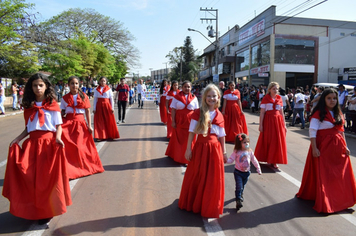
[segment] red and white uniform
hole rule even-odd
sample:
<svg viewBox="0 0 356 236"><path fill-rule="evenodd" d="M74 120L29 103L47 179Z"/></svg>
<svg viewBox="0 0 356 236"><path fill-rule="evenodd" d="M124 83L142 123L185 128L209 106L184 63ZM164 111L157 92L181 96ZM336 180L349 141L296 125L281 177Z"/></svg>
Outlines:
<svg viewBox="0 0 356 236"><path fill-rule="evenodd" d="M65 150L67 162L67 174L70 179L74 179L94 174L103 172L104 170L92 136L88 128L84 115L87 108L90 108L90 102L88 97L84 94L85 99L83 101L79 94L73 95L69 93L62 97L60 108L65 111L66 115L63 119L62 132L62 139L65 145Z"/></svg>
<svg viewBox="0 0 356 236"><path fill-rule="evenodd" d="M170 106L172 102L175 95L181 91L178 90L176 91L170 91L168 92L166 97L166 101L168 101L168 105L169 113L167 111L167 138L171 138L173 127L172 129L171 122L172 124L171 110L172 108Z"/></svg>
<svg viewBox="0 0 356 236"><path fill-rule="evenodd" d="M159 102L160 116L161 120L163 123L167 123L167 116L166 101L166 97L170 89L170 86L165 86L163 89L163 94L160 95L160 104Z"/></svg>
<svg viewBox="0 0 356 236"><path fill-rule="evenodd" d="M9 149L8 158L2 195L10 200L10 212L15 216L31 220L35 220L48 218L66 213L66 207L72 204L68 177L66 170L66 159L63 147L56 143L56 126L62 123L59 107L57 101L52 101L52 105L46 99L42 102L36 102L32 108L25 109L24 114L27 130L29 134L29 138L24 141L21 148L18 144L13 144Z"/></svg>
<svg viewBox="0 0 356 236"><path fill-rule="evenodd" d="M236 89L232 91L227 89L224 93L223 97L226 101L225 114L224 116L225 122L226 138L226 142L234 142L237 134L244 133L248 135L248 131L246 122L245 117L241 110L239 105L238 104L238 100L240 100L240 94L239 90Z"/></svg>
<svg viewBox="0 0 356 236"><path fill-rule="evenodd" d="M205 137L201 134L198 134L197 140L192 150L192 156L185 173L178 204L179 208L196 213L200 213L203 217L212 218L217 218L223 213L224 201L224 161L222 148L218 138L225 136L224 124L224 120L223 116L217 108L214 112L210 112L211 124L211 128L209 128L208 133ZM198 122L200 114L200 110L195 110L190 122L189 132L194 132L196 126Z"/></svg>
<svg viewBox="0 0 356 236"><path fill-rule="evenodd" d="M318 212L329 213L337 212L353 206L356 202L356 185L355 178L349 156L345 155L346 145L343 135L344 130L342 125L334 126L335 119L332 112L328 111L323 122L320 121L320 112L316 111L311 118L309 132L311 138L316 138L317 147L320 153L320 157L313 157L311 144L310 146L306 161L301 185L297 197L308 200L314 200L315 204L313 208Z"/></svg>
<svg viewBox="0 0 356 236"><path fill-rule="evenodd" d="M176 128L174 129L165 154L166 155L172 158L177 162L186 164L189 162L185 159L184 155L187 145L188 136L189 132L189 127L191 116L195 110L199 108L199 104L196 97L190 93L186 95L181 91L174 97L170 106L171 108L176 110L175 115L175 120Z"/></svg>
<svg viewBox="0 0 356 236"><path fill-rule="evenodd" d="M266 94L263 98L261 102L261 108L265 109L265 113L263 121L263 132L260 133L256 146L255 150L255 154L259 161L260 162L265 162L273 164L287 164L287 155L286 134L286 130L284 121L284 117L281 115L280 110L283 109L283 104L282 99L280 95L276 95L276 98L273 100L270 94Z"/></svg>
<svg viewBox="0 0 356 236"><path fill-rule="evenodd" d="M114 110L114 103L112 90L107 85L104 87L98 86L94 91L94 103L93 108L95 112L94 115L94 138L103 140L108 139L115 139L120 138L118 129L116 123L114 113L111 111Z"/></svg>

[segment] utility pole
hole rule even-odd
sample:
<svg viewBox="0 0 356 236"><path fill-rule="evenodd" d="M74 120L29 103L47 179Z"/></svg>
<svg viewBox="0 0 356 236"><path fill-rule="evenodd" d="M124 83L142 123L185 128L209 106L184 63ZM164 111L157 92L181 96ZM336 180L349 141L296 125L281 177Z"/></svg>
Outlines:
<svg viewBox="0 0 356 236"><path fill-rule="evenodd" d="M204 8L206 9L200 8L200 11L204 11L208 13L214 17L212 18L200 18L200 20L208 22L210 19L210 22L214 21L215 19L216 23L216 27L215 36L216 40L215 49L215 76L217 76L218 77L218 81L216 82L219 82L218 66L219 57L218 59L219 51L219 45L218 28L218 9L216 9L210 8L212 9ZM211 12L215 12L215 16L213 13Z"/></svg>

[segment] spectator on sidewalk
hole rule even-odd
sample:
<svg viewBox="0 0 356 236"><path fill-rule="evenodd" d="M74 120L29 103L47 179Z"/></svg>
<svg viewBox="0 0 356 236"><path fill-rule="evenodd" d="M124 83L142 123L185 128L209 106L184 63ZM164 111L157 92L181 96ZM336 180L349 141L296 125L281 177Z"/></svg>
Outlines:
<svg viewBox="0 0 356 236"><path fill-rule="evenodd" d="M1 112L0 115L5 115L5 111L4 104L6 98L5 95L5 91L3 87L2 83L0 83L0 108Z"/></svg>
<svg viewBox="0 0 356 236"><path fill-rule="evenodd" d="M12 106L13 110L17 110L18 109L17 105L18 101L17 93L18 95L18 89L17 82L14 82L12 86L12 92L13 102Z"/></svg>

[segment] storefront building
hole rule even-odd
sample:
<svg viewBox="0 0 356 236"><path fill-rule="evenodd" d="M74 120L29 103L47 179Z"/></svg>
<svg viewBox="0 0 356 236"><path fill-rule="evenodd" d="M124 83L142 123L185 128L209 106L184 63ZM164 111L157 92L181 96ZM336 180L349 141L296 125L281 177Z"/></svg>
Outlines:
<svg viewBox="0 0 356 236"><path fill-rule="evenodd" d="M239 83L245 83L251 85L267 84L272 81L278 82L282 88L288 87L293 88L300 86L311 85L318 82L339 83L351 84L356 82L356 22L352 22L304 18L276 16L276 6L271 6L248 23L240 28L233 29L228 32L229 40L225 40L227 46L222 45L224 34L219 40L220 50L226 50L230 44L230 50L234 50L235 58L233 66L230 66L234 79ZM223 79L220 73L220 80Z"/></svg>

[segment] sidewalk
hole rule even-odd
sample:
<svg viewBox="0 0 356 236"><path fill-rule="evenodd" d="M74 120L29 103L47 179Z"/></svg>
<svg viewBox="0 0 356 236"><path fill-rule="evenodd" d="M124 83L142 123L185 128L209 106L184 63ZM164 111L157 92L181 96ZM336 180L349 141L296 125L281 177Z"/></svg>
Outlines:
<svg viewBox="0 0 356 236"><path fill-rule="evenodd" d="M24 112L20 110L14 110L10 107L5 107L5 115L0 115L0 119L6 117L16 115L21 114Z"/></svg>

